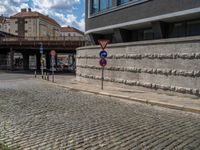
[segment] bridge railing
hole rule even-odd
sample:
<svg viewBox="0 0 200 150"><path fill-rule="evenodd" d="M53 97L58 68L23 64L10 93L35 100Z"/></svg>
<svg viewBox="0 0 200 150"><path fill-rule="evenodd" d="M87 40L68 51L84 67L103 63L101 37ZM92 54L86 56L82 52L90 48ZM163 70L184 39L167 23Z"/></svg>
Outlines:
<svg viewBox="0 0 200 150"><path fill-rule="evenodd" d="M52 36L54 37L50 36L30 37L31 36L26 37L22 37L18 36L19 37L0 37L0 41L4 42L5 41L85 41L87 40L85 36Z"/></svg>

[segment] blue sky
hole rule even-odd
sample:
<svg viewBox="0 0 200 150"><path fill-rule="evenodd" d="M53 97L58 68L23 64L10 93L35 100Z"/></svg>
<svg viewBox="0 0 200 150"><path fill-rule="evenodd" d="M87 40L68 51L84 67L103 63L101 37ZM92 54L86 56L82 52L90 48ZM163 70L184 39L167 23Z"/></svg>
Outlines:
<svg viewBox="0 0 200 150"><path fill-rule="evenodd" d="M84 31L85 26L84 15L84 0L0 0L0 14L2 14L5 16L10 16L15 14L21 10L21 8L31 8L33 12L34 11L37 11L46 15L48 15L54 19L62 26L72 26Z"/></svg>

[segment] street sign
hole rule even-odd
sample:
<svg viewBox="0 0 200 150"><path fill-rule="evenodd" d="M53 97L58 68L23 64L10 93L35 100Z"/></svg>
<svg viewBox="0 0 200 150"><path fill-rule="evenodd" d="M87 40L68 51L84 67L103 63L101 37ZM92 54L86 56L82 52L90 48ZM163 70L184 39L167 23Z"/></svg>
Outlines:
<svg viewBox="0 0 200 150"><path fill-rule="evenodd" d="M101 60L100 58L99 64L103 67L104 67L108 64L107 63L106 59L102 58Z"/></svg>
<svg viewBox="0 0 200 150"><path fill-rule="evenodd" d="M100 47L104 50L109 42L111 41L107 40L98 40L98 43L102 46Z"/></svg>
<svg viewBox="0 0 200 150"><path fill-rule="evenodd" d="M54 56L55 58L56 52L55 50L51 50L50 54L53 58Z"/></svg>
<svg viewBox="0 0 200 150"><path fill-rule="evenodd" d="M43 48L41 45L40 49L40 53L43 54L44 49Z"/></svg>
<svg viewBox="0 0 200 150"><path fill-rule="evenodd" d="M102 67L102 77L101 82L102 80L101 88L103 91L103 87L104 75L104 68L107 64L107 60L105 59L107 56L108 55L106 51L105 50L105 49L107 45L110 41L108 40L98 40L98 42L103 50L99 53L100 58L101 58L99 62L99 63Z"/></svg>
<svg viewBox="0 0 200 150"><path fill-rule="evenodd" d="M106 58L107 56L107 52L104 50L102 50L102 52L101 50L99 54L100 58Z"/></svg>

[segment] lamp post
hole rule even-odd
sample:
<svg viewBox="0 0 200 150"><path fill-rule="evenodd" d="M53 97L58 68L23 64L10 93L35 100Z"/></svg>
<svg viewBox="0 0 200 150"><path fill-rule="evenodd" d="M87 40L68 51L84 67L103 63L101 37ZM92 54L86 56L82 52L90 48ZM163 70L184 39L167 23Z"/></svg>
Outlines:
<svg viewBox="0 0 200 150"><path fill-rule="evenodd" d="M40 57L41 61L41 73L43 79L44 71L44 66L43 53L43 43L40 43L40 49L41 59Z"/></svg>

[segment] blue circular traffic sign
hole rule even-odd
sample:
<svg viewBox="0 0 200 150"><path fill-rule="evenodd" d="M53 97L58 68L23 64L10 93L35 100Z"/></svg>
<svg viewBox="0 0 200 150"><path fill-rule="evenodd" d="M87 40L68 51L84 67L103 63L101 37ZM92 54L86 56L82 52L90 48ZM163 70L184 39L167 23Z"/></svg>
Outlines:
<svg viewBox="0 0 200 150"><path fill-rule="evenodd" d="M107 52L103 50L99 53L100 58L106 58L107 56Z"/></svg>
<svg viewBox="0 0 200 150"><path fill-rule="evenodd" d="M40 47L40 52L42 55L44 50L43 47Z"/></svg>
<svg viewBox="0 0 200 150"><path fill-rule="evenodd" d="M107 63L106 59L102 58L102 60L101 58L99 64L103 67L107 65Z"/></svg>

